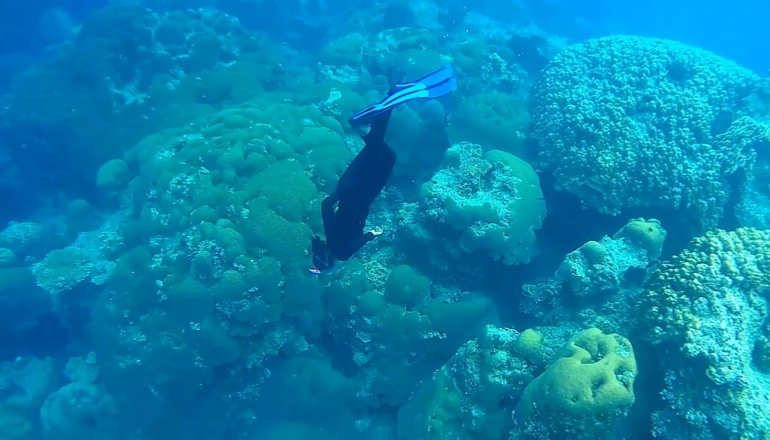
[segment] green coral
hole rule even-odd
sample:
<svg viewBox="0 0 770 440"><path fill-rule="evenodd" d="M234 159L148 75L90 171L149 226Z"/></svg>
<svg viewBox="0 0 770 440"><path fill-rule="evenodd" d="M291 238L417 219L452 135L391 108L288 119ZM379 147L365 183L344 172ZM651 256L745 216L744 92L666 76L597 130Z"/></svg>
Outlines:
<svg viewBox="0 0 770 440"><path fill-rule="evenodd" d="M479 337L462 345L449 361L419 386L408 402L399 409L397 423L398 438L405 440L501 439L507 436L513 425L511 410L505 403L513 396L520 394L526 384L532 380L531 367L516 355L513 345L516 331L489 325L481 333Z"/></svg>
<svg viewBox="0 0 770 440"><path fill-rule="evenodd" d="M80 199L74 199L68 203L66 217L67 226L70 231L80 233L78 232L91 231L97 229L101 226L102 219L98 210L86 200Z"/></svg>
<svg viewBox="0 0 770 440"><path fill-rule="evenodd" d="M352 154L346 147L341 137L335 132L328 128L314 127L312 131L309 131L300 136L299 140L311 142L310 146L303 149L308 150L306 159L311 170L313 179L318 188L330 194L333 191L337 181L346 168L352 158Z"/></svg>
<svg viewBox="0 0 770 440"><path fill-rule="evenodd" d="M649 259L654 260L660 257L664 242L667 235L667 231L662 226L659 220L653 219L646 220L642 218L638 218L629 221L620 231L613 235L613 239L617 239L624 238L645 250Z"/></svg>
<svg viewBox="0 0 770 440"><path fill-rule="evenodd" d="M638 369L631 344L627 339L615 334L606 335L594 328L579 333L568 342L561 355L539 376L527 386L516 408L516 417L523 425L525 433L533 433L542 428L553 438L569 435L577 439L591 439L612 438L615 425L624 416L635 400L633 385Z"/></svg>
<svg viewBox="0 0 770 440"><path fill-rule="evenodd" d="M713 308L721 308L725 302L724 295L754 295L765 292L770 286L770 231L750 228L740 228L734 231L716 230L694 239L687 248L668 261L663 262L652 275L639 305L648 336L655 342L668 339L679 340L686 331L691 339L702 334L703 318L696 312L693 303L704 297ZM743 324L750 321L748 316L734 318ZM729 288L715 289L710 286L729 283Z"/></svg>
<svg viewBox="0 0 770 440"><path fill-rule="evenodd" d="M517 354L529 362L534 364L538 364L542 362L544 358L543 347L544 336L539 331L532 329L525 329L518 337L515 342L514 347Z"/></svg>
<svg viewBox="0 0 770 440"><path fill-rule="evenodd" d="M429 297L431 282L428 278L420 274L408 265L400 265L393 268L388 276L385 288L386 298L392 303L407 307L412 307Z"/></svg>
<svg viewBox="0 0 770 440"><path fill-rule="evenodd" d="M364 296L368 286L365 269L359 261L355 260L347 264L333 281L326 286L326 290L324 294L325 311L333 316L344 316L355 310L357 302L362 306L361 313L368 316L380 313L384 308L384 298L381 294L374 292L375 297L364 300L359 299ZM378 302L367 305L368 300Z"/></svg>
<svg viewBox="0 0 770 440"><path fill-rule="evenodd" d="M357 311L367 317L378 316L383 316L387 306L387 302L384 295L373 290L367 290L356 301Z"/></svg>
<svg viewBox="0 0 770 440"><path fill-rule="evenodd" d="M109 198L115 197L117 193L131 178L131 174L128 166L126 162L120 159L113 159L103 164L99 169L96 175L96 186L98 190L104 197Z"/></svg>
<svg viewBox="0 0 770 440"><path fill-rule="evenodd" d="M321 51L320 56L323 61L328 64L347 65L355 66L360 64L363 51L367 44L367 40L362 34L356 33L347 33L341 37L326 44Z"/></svg>
<svg viewBox="0 0 770 440"><path fill-rule="evenodd" d="M508 265L526 263L532 256L536 237L534 231L540 228L546 213L546 208L537 174L528 163L506 152L494 150L482 155L481 145L461 143L452 146L446 153L443 168L421 187L420 204L424 212L423 217L430 223L439 225L446 222L459 232L458 243L461 250L467 253L482 252Z"/></svg>
<svg viewBox="0 0 770 440"><path fill-rule="evenodd" d="M247 295L249 288L245 282L242 274L235 270L226 270L221 276L213 292L219 301L236 301L241 299Z"/></svg>
<svg viewBox="0 0 770 440"><path fill-rule="evenodd" d="M473 95L461 101L457 109L453 111L448 130L450 143L468 142L479 144L486 150L499 150L523 157L526 152L524 147L525 133L529 121L528 104L521 98L513 94L496 93L485 93Z"/></svg>
<svg viewBox="0 0 770 440"><path fill-rule="evenodd" d="M283 160L277 162L252 178L248 183L245 189L245 198L257 198L274 211L289 221L301 221L309 211L312 202L318 195L316 187L306 174L303 167L297 160Z"/></svg>
<svg viewBox="0 0 770 440"><path fill-rule="evenodd" d="M205 222L208 223L216 223L220 216L218 212L209 205L203 205L194 209L190 214L190 224L193 226L198 225Z"/></svg>
<svg viewBox="0 0 770 440"><path fill-rule="evenodd" d="M315 148L322 146L340 147L344 148L344 144L338 133L326 127L306 127L297 138L293 139L292 145L294 150L297 154L304 154Z"/></svg>
<svg viewBox="0 0 770 440"><path fill-rule="evenodd" d="M267 206L259 202L253 202L249 205L250 217L239 222L238 229L245 239L247 246L253 246L263 249L268 255L277 259L289 269L301 271L308 263L306 254L313 234L307 225L297 222L292 222L279 215Z"/></svg>
<svg viewBox="0 0 770 440"><path fill-rule="evenodd" d="M224 248L224 257L226 262L233 262L237 257L246 253L245 242L243 237L235 228L235 226L223 220L219 220L216 226L215 241L219 247Z"/></svg>
<svg viewBox="0 0 770 440"><path fill-rule="evenodd" d="M601 243L596 241L589 241L584 244L578 249L587 260L591 264L596 264L600 263L605 260L609 256L608 251L605 246Z"/></svg>

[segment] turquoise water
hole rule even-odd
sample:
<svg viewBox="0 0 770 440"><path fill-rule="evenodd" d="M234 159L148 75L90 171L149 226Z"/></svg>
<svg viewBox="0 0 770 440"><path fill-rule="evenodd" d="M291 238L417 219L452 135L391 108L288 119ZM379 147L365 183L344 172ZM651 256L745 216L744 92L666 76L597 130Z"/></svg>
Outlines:
<svg viewBox="0 0 770 440"><path fill-rule="evenodd" d="M766 5L746 1L728 5L657 1L628 5L598 1L385 1L381 2L198 0L158 2L0 3L0 250L0 438L57 440L340 439L384 440L675 439L766 439L770 428L770 130ZM365 228L384 232L331 271L312 274L312 236L326 237L320 205L365 143L348 118L384 97L394 78L415 79L446 65L453 66L459 89L438 99L412 101L394 110L384 140L398 156L389 182L370 208Z"/></svg>

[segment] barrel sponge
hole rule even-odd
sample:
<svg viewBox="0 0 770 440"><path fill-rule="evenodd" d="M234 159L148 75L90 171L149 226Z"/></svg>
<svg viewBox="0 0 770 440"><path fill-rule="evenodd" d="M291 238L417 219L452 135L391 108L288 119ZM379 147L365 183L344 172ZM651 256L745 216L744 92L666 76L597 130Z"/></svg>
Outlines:
<svg viewBox="0 0 770 440"><path fill-rule="evenodd" d="M641 218L631 220L618 232L613 237L613 239L625 238L633 244L638 246L645 250L649 258L654 260L660 257L662 249L667 233L658 220L654 219L645 220Z"/></svg>
<svg viewBox="0 0 770 440"><path fill-rule="evenodd" d="M637 368L631 343L625 338L615 334L604 335L599 329L593 328L579 333L568 342L560 356L539 376L527 386L516 408L516 416L526 429L547 429L553 438L570 433L576 438L606 438L613 433L614 423L624 416L635 400L633 386Z"/></svg>
<svg viewBox="0 0 770 440"><path fill-rule="evenodd" d="M553 173L556 187L577 195L586 204L608 214L616 215L626 207L658 207L683 211L698 216L704 227L716 225L731 194L729 175L741 168L750 168L755 160L751 142L719 140L728 130L737 135L740 130L729 130L733 124L745 125L735 118L747 89L760 81L754 73L712 53L672 41L632 36L608 36L569 46L550 61L533 89L531 136L538 146L538 166Z"/></svg>

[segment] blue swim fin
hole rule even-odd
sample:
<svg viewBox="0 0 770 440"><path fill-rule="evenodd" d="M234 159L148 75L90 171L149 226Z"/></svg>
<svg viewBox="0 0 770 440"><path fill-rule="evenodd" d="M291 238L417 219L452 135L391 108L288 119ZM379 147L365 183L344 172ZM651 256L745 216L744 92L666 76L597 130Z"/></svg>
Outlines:
<svg viewBox="0 0 770 440"><path fill-rule="evenodd" d="M423 84L428 87L431 87L442 83L454 77L454 72L452 64L446 64L434 72L430 73L419 79L411 82L395 84L397 89Z"/></svg>
<svg viewBox="0 0 770 440"><path fill-rule="evenodd" d="M427 89L429 94L428 98L438 98L449 94L457 90L458 84L456 78L449 78L448 80L438 84L431 88Z"/></svg>
<svg viewBox="0 0 770 440"><path fill-rule="evenodd" d="M437 98L449 94L457 89L457 83L452 66L448 64L416 81L397 84L396 91L386 96L383 100L360 111L353 115L350 120L351 125L365 124L370 119L384 112L415 99L428 99Z"/></svg>

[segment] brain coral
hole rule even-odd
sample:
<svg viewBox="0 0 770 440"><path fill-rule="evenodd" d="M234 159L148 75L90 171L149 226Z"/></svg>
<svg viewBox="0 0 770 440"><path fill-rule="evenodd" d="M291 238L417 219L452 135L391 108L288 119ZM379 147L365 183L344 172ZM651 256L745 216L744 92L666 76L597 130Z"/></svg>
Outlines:
<svg viewBox="0 0 770 440"><path fill-rule="evenodd" d="M527 438L563 438L586 439L612 438L613 429L618 421L623 418L635 400L633 385L637 372L637 366L631 343L625 338L616 334L603 334L601 330L593 328L581 332L570 340L559 357L545 371L526 387L516 409L515 414Z"/></svg>
<svg viewBox="0 0 770 440"><path fill-rule="evenodd" d="M652 206L687 211L700 217L705 227L714 225L720 218L731 189L727 178L737 170L753 164L755 154L750 142L731 142L732 135L720 137L731 129L741 102L759 79L753 73L709 52L670 41L628 36L610 36L572 45L556 56L546 68L534 89L532 107L532 136L538 143L540 166L553 172L557 187L575 194L590 206L615 216L625 207Z"/></svg>

